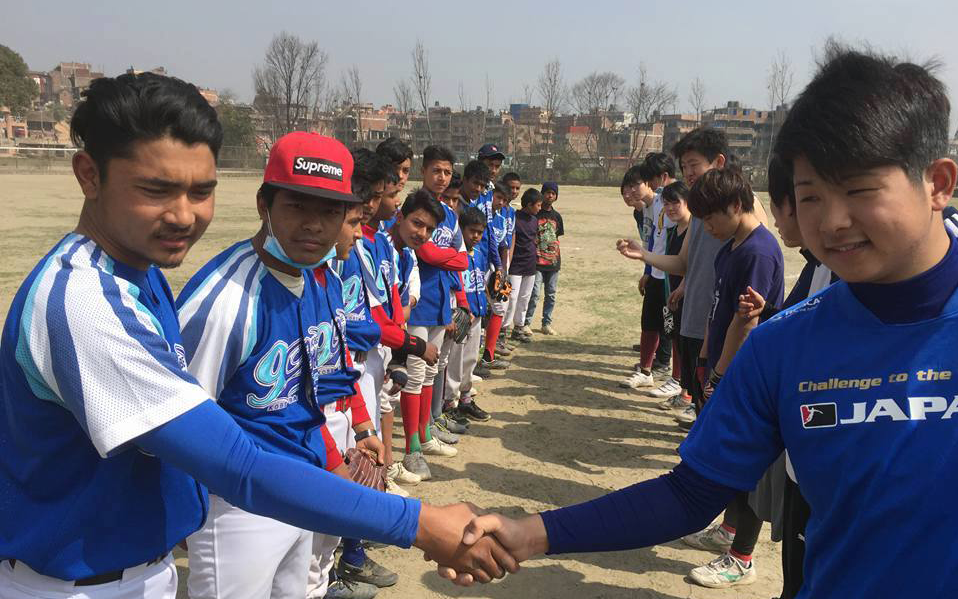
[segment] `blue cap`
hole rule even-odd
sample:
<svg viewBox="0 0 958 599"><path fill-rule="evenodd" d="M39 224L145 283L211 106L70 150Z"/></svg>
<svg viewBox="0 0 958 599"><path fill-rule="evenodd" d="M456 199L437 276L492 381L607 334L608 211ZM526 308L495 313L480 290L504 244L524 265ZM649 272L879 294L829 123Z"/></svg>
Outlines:
<svg viewBox="0 0 958 599"><path fill-rule="evenodd" d="M553 191L558 198L559 192L559 187L557 183L552 181L547 181L542 184L541 191L542 195L543 194L548 191Z"/></svg>
<svg viewBox="0 0 958 599"><path fill-rule="evenodd" d="M505 155L501 152L496 144L485 144L478 150L477 158L481 160L488 158L497 158L501 160L505 160Z"/></svg>

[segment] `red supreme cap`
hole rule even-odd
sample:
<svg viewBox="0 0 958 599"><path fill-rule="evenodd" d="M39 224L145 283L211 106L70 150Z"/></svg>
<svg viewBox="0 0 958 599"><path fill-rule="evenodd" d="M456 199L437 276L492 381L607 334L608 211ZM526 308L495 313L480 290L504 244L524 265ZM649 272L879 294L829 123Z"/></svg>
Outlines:
<svg viewBox="0 0 958 599"><path fill-rule="evenodd" d="M352 195L351 184L354 162L348 149L340 142L335 139L308 132L292 132L278 139L270 151L263 182L280 188L318 197L346 202L359 203L360 199Z"/></svg>

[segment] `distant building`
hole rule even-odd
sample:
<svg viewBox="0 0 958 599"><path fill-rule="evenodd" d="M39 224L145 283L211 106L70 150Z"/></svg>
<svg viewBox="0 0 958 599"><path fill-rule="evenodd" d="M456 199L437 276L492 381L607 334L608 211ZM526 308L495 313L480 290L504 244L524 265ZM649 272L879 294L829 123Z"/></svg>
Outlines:
<svg viewBox="0 0 958 599"><path fill-rule="evenodd" d="M61 62L48 73L49 79L49 93L46 100L56 102L68 109L72 108L74 104L80 100L81 93L88 88L93 80L104 76L103 72L93 71L90 63L68 62Z"/></svg>

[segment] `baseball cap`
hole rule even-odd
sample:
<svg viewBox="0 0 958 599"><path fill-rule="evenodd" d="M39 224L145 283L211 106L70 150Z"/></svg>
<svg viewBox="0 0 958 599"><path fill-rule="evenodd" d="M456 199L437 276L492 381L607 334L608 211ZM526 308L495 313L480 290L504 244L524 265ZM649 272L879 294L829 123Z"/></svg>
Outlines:
<svg viewBox="0 0 958 599"><path fill-rule="evenodd" d="M361 200L352 194L351 181L354 165L353 159L348 149L340 141L314 133L298 131L289 133L276 141L270 151L262 183L304 194L327 199L360 204Z"/></svg>
<svg viewBox="0 0 958 599"><path fill-rule="evenodd" d="M477 156L478 159L493 158L498 158L505 161L505 155L501 152L496 144L484 144L479 150Z"/></svg>

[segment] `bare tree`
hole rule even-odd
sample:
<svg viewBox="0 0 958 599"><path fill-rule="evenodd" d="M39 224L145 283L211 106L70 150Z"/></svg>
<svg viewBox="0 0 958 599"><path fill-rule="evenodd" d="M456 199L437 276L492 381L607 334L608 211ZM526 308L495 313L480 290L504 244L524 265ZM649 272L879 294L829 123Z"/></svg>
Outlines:
<svg viewBox="0 0 958 599"><path fill-rule="evenodd" d="M607 123L607 111L614 108L618 103L625 86L625 80L620 76L611 72L598 72L594 71L572 86L570 93L570 99L573 107L580 117L589 123L589 132L586 142L586 149L593 161L596 174L602 173L607 176L612 162L608 159L611 149L612 133L611 123Z"/></svg>
<svg viewBox="0 0 958 599"><path fill-rule="evenodd" d="M524 84L523 89L522 103L527 105L531 105L533 100L534 88L531 84Z"/></svg>
<svg viewBox="0 0 958 599"><path fill-rule="evenodd" d="M356 121L357 136L355 141L359 142L363 142L362 115L362 90L363 84L359 69L357 65L352 65L342 76L341 85L342 93L346 106L346 111L352 113Z"/></svg>
<svg viewBox="0 0 958 599"><path fill-rule="evenodd" d="M400 129L401 135L409 131L411 127L411 121L410 117L413 103L413 92L409 82L404 79L399 79L393 89L398 111L400 114Z"/></svg>
<svg viewBox="0 0 958 599"><path fill-rule="evenodd" d="M537 90L541 98L546 115L547 122L546 145L546 155L549 156L552 139L554 133L553 126L555 116L565 103L567 96L567 90L564 82L561 63L557 57L546 64L537 81Z"/></svg>
<svg viewBox="0 0 958 599"><path fill-rule="evenodd" d="M696 77L690 85L689 100L691 106L696 116L696 124L701 123L702 112L706 103L706 91L704 83L700 77Z"/></svg>
<svg viewBox="0 0 958 599"><path fill-rule="evenodd" d="M667 107L672 106L677 102L678 94L675 89L660 81L650 81L645 65L640 63L638 83L629 89L626 95L626 102L635 119L630 136L630 147L629 162L632 163L636 156L644 155L650 131L648 126L641 127L640 132L640 125L649 125L656 115L662 113Z"/></svg>
<svg viewBox="0 0 958 599"><path fill-rule="evenodd" d="M416 44L412 52L413 64L413 69L412 84L418 97L420 105L425 114L425 117L429 142L432 143L433 138L429 116L429 104L431 93L431 74L429 68L428 57L428 53L421 40L417 40Z"/></svg>
<svg viewBox="0 0 958 599"><path fill-rule="evenodd" d="M264 63L253 70L254 86L258 108L270 114L272 118L275 138L308 124L309 113L316 105L317 94L324 81L328 57L315 41L306 42L295 36L284 31L273 38L267 50Z"/></svg>
<svg viewBox="0 0 958 599"><path fill-rule="evenodd" d="M791 91L794 81L794 74L791 62L784 50L779 50L772 62L769 69L766 81L771 121L771 134L768 139L768 147L766 153L766 166L770 159L772 148L771 140L779 124L776 122L778 107L786 104L791 95Z"/></svg>
<svg viewBox="0 0 958 599"><path fill-rule="evenodd" d="M485 78L485 104L481 116L478 145L484 144L486 140L486 120L493 101L493 85L488 73L486 71Z"/></svg>
<svg viewBox="0 0 958 599"><path fill-rule="evenodd" d="M458 95L460 111L463 112L467 111L470 102L466 95L464 83L461 79L458 84Z"/></svg>

